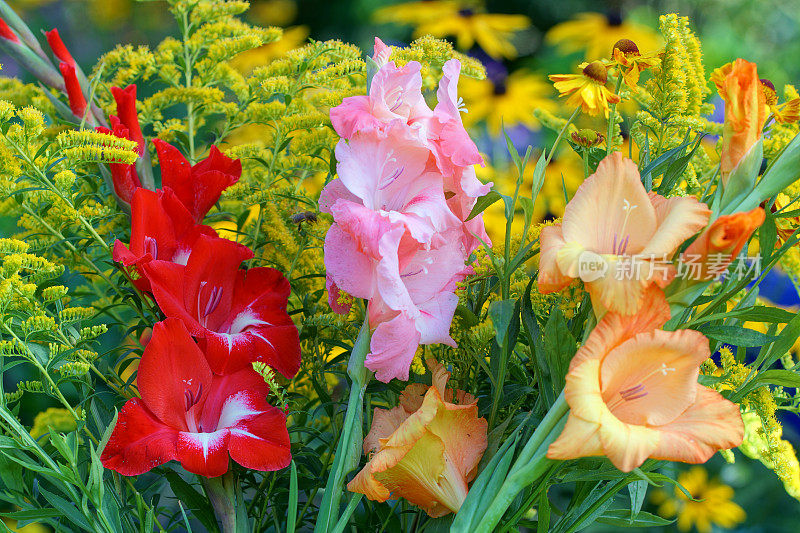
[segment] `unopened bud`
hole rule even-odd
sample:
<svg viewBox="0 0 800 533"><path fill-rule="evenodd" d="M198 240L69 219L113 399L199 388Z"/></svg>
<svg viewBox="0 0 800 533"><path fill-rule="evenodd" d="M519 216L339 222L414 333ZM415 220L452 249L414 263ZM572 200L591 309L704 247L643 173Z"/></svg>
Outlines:
<svg viewBox="0 0 800 533"><path fill-rule="evenodd" d="M588 148L597 146L604 142L605 138L602 134L590 129L582 129L571 133L571 139L578 145Z"/></svg>

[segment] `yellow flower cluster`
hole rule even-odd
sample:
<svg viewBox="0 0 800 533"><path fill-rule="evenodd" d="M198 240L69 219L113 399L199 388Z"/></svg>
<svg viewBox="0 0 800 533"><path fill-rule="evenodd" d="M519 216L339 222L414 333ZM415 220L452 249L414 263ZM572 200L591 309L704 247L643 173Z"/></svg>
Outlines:
<svg viewBox="0 0 800 533"><path fill-rule="evenodd" d="M780 478L788 494L800 500L800 466L794 449L788 441L782 439L783 428L776 417L778 406L775 399L775 394L781 391L773 391L767 386L761 386L746 395L740 403L745 423L745 438L740 450L749 457L760 461ZM749 368L736 360L731 350L724 346L720 350L721 369L713 368L712 373L722 375L724 380L716 385L717 390L736 390L747 382L751 372Z"/></svg>
<svg viewBox="0 0 800 533"><path fill-rule="evenodd" d="M73 431L77 428L77 424L75 420L67 409L51 407L44 411L37 414L34 419L34 423L30 433L35 439L48 434L50 429L61 433L65 433Z"/></svg>

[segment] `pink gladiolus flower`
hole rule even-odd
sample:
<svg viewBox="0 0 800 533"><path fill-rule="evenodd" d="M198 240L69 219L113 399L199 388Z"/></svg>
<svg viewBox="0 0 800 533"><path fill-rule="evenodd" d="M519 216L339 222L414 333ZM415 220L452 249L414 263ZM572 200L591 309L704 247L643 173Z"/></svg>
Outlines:
<svg viewBox="0 0 800 533"><path fill-rule="evenodd" d="M460 68L457 61L447 62L438 92L439 102L433 111L424 101L419 63L411 62L399 69L388 59L392 51L377 39L374 58L379 68L372 81L369 95L348 98L331 112L332 123L342 138L336 148L338 178L327 185L319 198L320 209L333 215L334 221L325 240L325 257L330 305L335 312L347 312L348 306L339 304L340 291L369 300L369 323L373 333L366 365L379 380L408 379L410 363L419 344L443 343L456 346L448 331L458 300L455 294L456 283L472 272L464 263L472 251L488 239L480 216L465 222L478 197L488 192L490 185L481 184L472 167L483 160L464 129L456 89Z"/></svg>

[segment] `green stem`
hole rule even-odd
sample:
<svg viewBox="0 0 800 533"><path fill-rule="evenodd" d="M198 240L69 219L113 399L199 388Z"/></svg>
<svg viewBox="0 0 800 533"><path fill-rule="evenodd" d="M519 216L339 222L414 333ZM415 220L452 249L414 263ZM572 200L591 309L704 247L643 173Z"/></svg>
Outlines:
<svg viewBox="0 0 800 533"><path fill-rule="evenodd" d="M564 125L558 135L549 153L546 158L545 165L546 167L550 162L555 153L560 142L568 128L571 125L581 109L581 106L578 106Z"/></svg>
<svg viewBox="0 0 800 533"><path fill-rule="evenodd" d="M348 365L348 374L352 381L348 403L341 434L337 447L333 466L329 474L322 502L320 506L314 533L327 533L333 529L338 520L340 500L343 492L342 487L346 474L357 466L361 454L363 403L365 390L372 373L363 365L369 349L370 335L368 315L365 311L365 319L353 347Z"/></svg>
<svg viewBox="0 0 800 533"><path fill-rule="evenodd" d="M588 150L585 146L582 151L582 155L584 174L584 179L588 178L589 174L589 169Z"/></svg>
<svg viewBox="0 0 800 533"><path fill-rule="evenodd" d="M234 479L233 473L230 469L227 473L222 476L213 478L203 478L203 484L207 495L212 505L216 517L221 527L222 533L242 533L246 531L246 524L238 524L236 519L237 517L236 508L237 492L239 488Z"/></svg>
<svg viewBox="0 0 800 533"><path fill-rule="evenodd" d="M488 533L495 530L496 526L518 493L539 478L553 462L546 457L547 448L560 432L569 409L562 390L561 394L538 426L510 469L505 481L500 488L474 531L478 533Z"/></svg>
<svg viewBox="0 0 800 533"><path fill-rule="evenodd" d="M188 12L184 11L182 15L183 45L185 85L188 90L192 85L192 58L187 45L190 35L190 31L188 19ZM194 122L194 102L187 102L187 134L189 145L189 160L193 165L195 161Z"/></svg>
<svg viewBox="0 0 800 533"><path fill-rule="evenodd" d="M617 104L611 104L608 122L606 142L607 148L607 155L610 155L613 145L613 141L615 118ZM616 82L614 94L619 94L623 78L621 74L619 74Z"/></svg>

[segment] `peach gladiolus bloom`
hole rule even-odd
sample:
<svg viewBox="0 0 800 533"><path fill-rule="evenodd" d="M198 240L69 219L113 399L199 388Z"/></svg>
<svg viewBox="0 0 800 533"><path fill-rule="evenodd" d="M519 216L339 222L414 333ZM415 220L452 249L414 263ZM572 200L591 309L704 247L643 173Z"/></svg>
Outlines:
<svg viewBox="0 0 800 533"><path fill-rule="evenodd" d="M740 58L734 62L726 64L713 72L712 79L717 87L719 93L725 102L725 116L723 134L723 145L720 160L722 181L726 183L729 175L741 160L761 136L767 114L766 100L755 64Z"/></svg>
<svg viewBox="0 0 800 533"><path fill-rule="evenodd" d="M605 309L624 314L635 314L640 307L645 289L654 283L663 288L674 278L676 272L671 260L678 246L707 225L710 213L706 205L691 197L665 198L655 193L647 193L641 181L636 164L616 151L600 162L595 173L586 179L566 207L562 222L542 229L538 285L540 293L559 291L576 278L583 279L599 317Z"/></svg>
<svg viewBox="0 0 800 533"><path fill-rule="evenodd" d="M444 389L450 374L440 365L435 365L433 372L433 386L409 384L401 395L399 406L388 410L378 408L374 410L372 427L363 444L364 453L371 458L367 464L347 486L348 490L366 495L369 499L384 502L390 497L402 497L425 510L430 516L435 517L458 511L467 495L468 483L475 477L478 464L487 446L487 421L478 417L477 399L461 390Z"/></svg>
<svg viewBox="0 0 800 533"><path fill-rule="evenodd" d="M753 233L765 221L765 213L761 206L747 212L740 212L729 215L722 216L709 225L685 251L683 257L687 264L698 264L700 272L692 272L692 278L697 280L708 281L723 273L740 252Z"/></svg>
<svg viewBox="0 0 800 533"><path fill-rule="evenodd" d="M688 330L670 332L659 330L670 317L669 308L660 290L648 289L641 313L631 317L609 312L600 322L571 362L564 391L566 400L571 409L563 432L549 447L547 457L555 460L604 455L620 470L628 472L641 465L647 458L694 463L706 462L717 450L741 445L744 428L739 408L716 392L698 384L699 365L709 357L708 339L697 331Z"/></svg>

